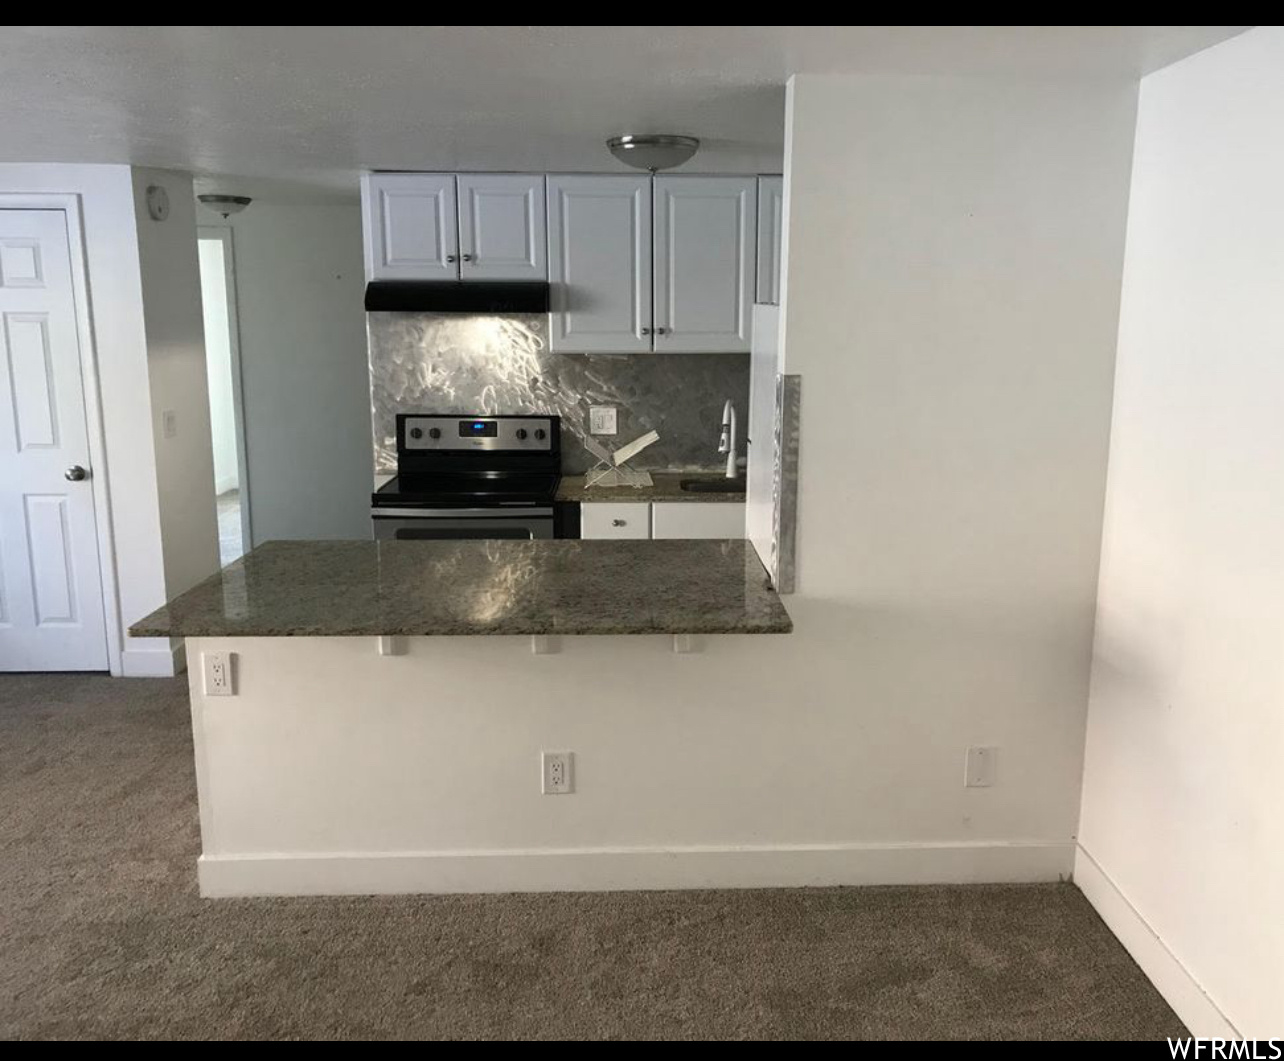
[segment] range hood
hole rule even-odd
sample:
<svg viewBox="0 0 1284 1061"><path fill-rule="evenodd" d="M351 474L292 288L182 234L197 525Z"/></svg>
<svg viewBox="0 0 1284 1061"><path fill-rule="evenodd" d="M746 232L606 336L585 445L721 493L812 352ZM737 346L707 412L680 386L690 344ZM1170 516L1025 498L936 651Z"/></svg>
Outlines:
<svg viewBox="0 0 1284 1061"><path fill-rule="evenodd" d="M429 281L399 280L381 280L368 283L365 295L365 309L372 312L385 311L479 314L543 313L548 311L550 284L545 282Z"/></svg>

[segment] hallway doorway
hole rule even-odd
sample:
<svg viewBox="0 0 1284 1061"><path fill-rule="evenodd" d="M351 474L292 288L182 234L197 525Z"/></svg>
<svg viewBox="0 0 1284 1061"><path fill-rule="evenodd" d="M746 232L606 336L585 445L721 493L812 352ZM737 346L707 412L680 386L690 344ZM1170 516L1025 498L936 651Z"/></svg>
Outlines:
<svg viewBox="0 0 1284 1061"><path fill-rule="evenodd" d="M198 236L216 500L221 566L227 566L252 548L248 483L246 465L232 230L228 227L200 226Z"/></svg>

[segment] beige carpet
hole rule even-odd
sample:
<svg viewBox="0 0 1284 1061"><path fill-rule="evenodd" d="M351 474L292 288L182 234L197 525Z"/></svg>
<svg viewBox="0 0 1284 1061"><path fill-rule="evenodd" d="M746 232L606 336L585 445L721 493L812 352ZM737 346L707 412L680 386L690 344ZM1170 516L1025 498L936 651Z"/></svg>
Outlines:
<svg viewBox="0 0 1284 1061"><path fill-rule="evenodd" d="M1185 1034L1180 1023L1071 885L316 900L200 900L193 884L198 835L185 690L179 681L0 675L0 1035L9 1038L1042 1038L1149 1038Z"/></svg>

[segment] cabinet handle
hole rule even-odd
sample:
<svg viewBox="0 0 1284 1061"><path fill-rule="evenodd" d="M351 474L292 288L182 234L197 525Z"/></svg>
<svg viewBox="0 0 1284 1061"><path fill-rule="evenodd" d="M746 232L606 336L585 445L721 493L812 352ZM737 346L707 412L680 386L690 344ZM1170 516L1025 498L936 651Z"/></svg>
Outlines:
<svg viewBox="0 0 1284 1061"><path fill-rule="evenodd" d="M649 327L642 327L640 330L641 335L647 336L652 334L652 329Z"/></svg>
<svg viewBox="0 0 1284 1061"><path fill-rule="evenodd" d="M627 525L626 520L617 518L612 520L612 525L616 527L623 527Z"/></svg>
<svg viewBox="0 0 1284 1061"><path fill-rule="evenodd" d="M474 255L470 254L463 254L462 257L462 261L467 262L472 262L474 259Z"/></svg>
<svg viewBox="0 0 1284 1061"><path fill-rule="evenodd" d="M667 333L668 329L664 327L658 327L654 329L656 335L663 335Z"/></svg>
<svg viewBox="0 0 1284 1061"><path fill-rule="evenodd" d="M457 261L457 256L452 254L448 254L444 260L448 263L453 263Z"/></svg>

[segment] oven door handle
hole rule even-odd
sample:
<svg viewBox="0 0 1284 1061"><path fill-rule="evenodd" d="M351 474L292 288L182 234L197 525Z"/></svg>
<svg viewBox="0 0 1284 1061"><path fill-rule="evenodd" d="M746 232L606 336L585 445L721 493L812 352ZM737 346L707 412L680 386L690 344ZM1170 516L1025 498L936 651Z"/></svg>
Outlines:
<svg viewBox="0 0 1284 1061"><path fill-rule="evenodd" d="M372 518L450 519L480 517L497 518L551 517L554 510L550 507L528 507L499 505L491 508L466 508L444 509L421 508L373 507L371 511Z"/></svg>

